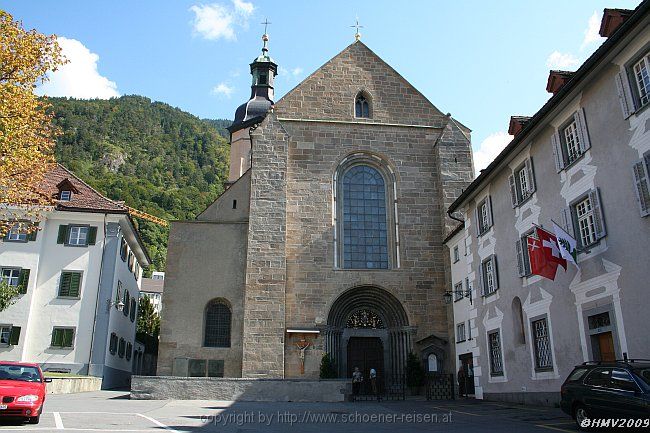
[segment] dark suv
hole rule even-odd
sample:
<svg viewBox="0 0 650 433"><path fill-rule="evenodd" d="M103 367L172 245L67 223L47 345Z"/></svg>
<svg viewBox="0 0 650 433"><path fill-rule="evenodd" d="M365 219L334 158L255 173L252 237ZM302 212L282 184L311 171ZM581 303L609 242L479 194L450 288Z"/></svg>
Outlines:
<svg viewBox="0 0 650 433"><path fill-rule="evenodd" d="M564 412L572 416L580 429L584 419L646 419L650 418L650 360L629 359L620 361L604 362L587 362L575 367L564 383L561 388L561 407Z"/></svg>

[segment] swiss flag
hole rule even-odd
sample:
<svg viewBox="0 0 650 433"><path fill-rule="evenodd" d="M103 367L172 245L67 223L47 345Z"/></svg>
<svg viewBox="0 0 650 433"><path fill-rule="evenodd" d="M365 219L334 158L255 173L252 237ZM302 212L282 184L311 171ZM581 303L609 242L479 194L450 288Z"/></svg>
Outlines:
<svg viewBox="0 0 650 433"><path fill-rule="evenodd" d="M537 239L529 237L527 246L531 265L531 270L532 274L539 275L549 279L554 280L558 266L562 266L566 271L567 267L567 261L561 257L556 237L552 234L542 229L536 228Z"/></svg>

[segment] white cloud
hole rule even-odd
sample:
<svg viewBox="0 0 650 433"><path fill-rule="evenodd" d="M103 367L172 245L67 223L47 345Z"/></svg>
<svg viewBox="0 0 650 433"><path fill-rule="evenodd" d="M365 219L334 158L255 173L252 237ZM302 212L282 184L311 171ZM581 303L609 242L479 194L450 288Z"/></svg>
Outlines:
<svg viewBox="0 0 650 433"><path fill-rule="evenodd" d="M98 70L99 56L91 51L78 40L62 37L58 37L57 41L69 63L65 64L49 75L50 80L37 88L35 93L54 97L61 96L88 99L94 98L105 99L119 96L116 83L101 75Z"/></svg>
<svg viewBox="0 0 650 433"><path fill-rule="evenodd" d="M241 0L233 0L233 3L236 11L241 14L246 16L250 16L253 12L255 8L252 2L248 2Z"/></svg>
<svg viewBox="0 0 650 433"><path fill-rule="evenodd" d="M195 16L192 22L193 31L204 38L210 40L217 40L221 39L232 40L236 40L235 26L247 27L249 18L255 9L254 5L250 2L242 0L232 0L233 6L216 3L205 5L194 5L190 7L190 11L194 12Z"/></svg>
<svg viewBox="0 0 650 433"><path fill-rule="evenodd" d="M513 137L509 135L505 132L501 131L492 134L485 138L473 153L476 175L477 177L479 175L481 170L487 167L512 139Z"/></svg>
<svg viewBox="0 0 650 433"><path fill-rule="evenodd" d="M302 74L303 70L301 67L296 67L291 70L291 74L294 76L298 76L298 75Z"/></svg>
<svg viewBox="0 0 650 433"><path fill-rule="evenodd" d="M212 89L212 93L216 95L221 95L225 96L229 98L233 93L235 89L227 84L222 82L223 83L220 83Z"/></svg>
<svg viewBox="0 0 650 433"><path fill-rule="evenodd" d="M562 53L558 51L555 51L549 55L546 62L547 66L552 69L571 69L576 67L580 64L580 60L572 54L568 53Z"/></svg>
<svg viewBox="0 0 650 433"><path fill-rule="evenodd" d="M600 40L605 39L600 36L599 32L601 21L600 15L598 11L594 11L588 22L588 25L584 32L584 38L580 49L583 50L588 46L595 42L602 41Z"/></svg>

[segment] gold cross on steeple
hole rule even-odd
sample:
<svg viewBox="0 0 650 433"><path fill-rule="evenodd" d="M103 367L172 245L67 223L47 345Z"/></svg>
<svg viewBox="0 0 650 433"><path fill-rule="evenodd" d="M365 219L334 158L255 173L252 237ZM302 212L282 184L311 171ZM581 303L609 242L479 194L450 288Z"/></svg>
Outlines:
<svg viewBox="0 0 650 433"><path fill-rule="evenodd" d="M349 27L356 28L355 39L355 40L359 41L361 37L361 32L360 34L359 29L365 27L361 25L360 26L359 21L357 16L356 23L356 24Z"/></svg>
<svg viewBox="0 0 650 433"><path fill-rule="evenodd" d="M266 20L260 24L263 24L265 27L264 34L267 34L267 27L269 24L273 24L270 22L268 22L268 19L264 19Z"/></svg>

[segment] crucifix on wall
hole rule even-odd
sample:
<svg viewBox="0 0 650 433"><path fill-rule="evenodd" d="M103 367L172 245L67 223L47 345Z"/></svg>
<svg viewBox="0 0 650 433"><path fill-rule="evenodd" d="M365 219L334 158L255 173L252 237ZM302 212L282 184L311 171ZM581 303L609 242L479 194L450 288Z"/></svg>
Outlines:
<svg viewBox="0 0 650 433"><path fill-rule="evenodd" d="M300 351L300 362L301 374L304 374L305 370L304 368L305 364L305 354L306 350L311 344L311 343L307 341L303 336L296 344L296 345Z"/></svg>

